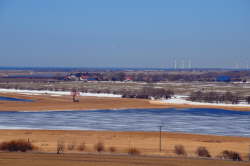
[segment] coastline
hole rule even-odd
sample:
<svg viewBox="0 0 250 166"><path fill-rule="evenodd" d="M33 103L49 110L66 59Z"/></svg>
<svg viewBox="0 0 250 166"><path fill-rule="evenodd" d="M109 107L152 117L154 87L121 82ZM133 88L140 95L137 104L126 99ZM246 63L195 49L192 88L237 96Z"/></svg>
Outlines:
<svg viewBox="0 0 250 166"><path fill-rule="evenodd" d="M180 109L189 108L208 108L229 110L236 111L250 111L250 107L244 106L246 107L236 106L229 106L202 104L196 105L194 104L168 103L164 101L155 100L127 98L111 97L84 96L79 97L80 102L76 103L72 102L72 97L69 95L65 95L57 96L46 94L38 94L34 95L30 94L24 94L9 92L0 92L0 96L13 97L17 98L30 99L35 101L33 102L22 102L4 101L0 101L0 111L27 112L32 112L55 111L75 111L98 110L110 110L133 109L143 109L174 108Z"/></svg>

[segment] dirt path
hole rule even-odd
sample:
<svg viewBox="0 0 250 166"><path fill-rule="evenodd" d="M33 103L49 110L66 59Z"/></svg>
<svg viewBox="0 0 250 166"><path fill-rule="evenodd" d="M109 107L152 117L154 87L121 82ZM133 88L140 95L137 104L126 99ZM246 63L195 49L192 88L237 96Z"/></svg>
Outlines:
<svg viewBox="0 0 250 166"><path fill-rule="evenodd" d="M130 156L108 155L104 155L98 154L100 155L86 154L66 154L62 155L50 154L42 154L20 153L0 153L0 165L7 166L70 166L128 166L230 166L249 166L250 164L249 162L241 162L223 161L215 160L195 159L173 158L146 157L144 156Z"/></svg>

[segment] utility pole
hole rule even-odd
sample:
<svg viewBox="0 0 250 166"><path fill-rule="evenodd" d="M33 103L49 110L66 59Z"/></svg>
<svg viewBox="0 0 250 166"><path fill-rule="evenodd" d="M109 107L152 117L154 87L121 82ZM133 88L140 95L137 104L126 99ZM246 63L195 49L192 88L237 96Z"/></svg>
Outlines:
<svg viewBox="0 0 250 166"><path fill-rule="evenodd" d="M162 124L160 127L159 125L159 133L160 131L159 135L160 139L159 137L159 150L161 153L162 149L162 126L163 128Z"/></svg>
<svg viewBox="0 0 250 166"><path fill-rule="evenodd" d="M249 150L248 159L250 162L250 146L249 144Z"/></svg>

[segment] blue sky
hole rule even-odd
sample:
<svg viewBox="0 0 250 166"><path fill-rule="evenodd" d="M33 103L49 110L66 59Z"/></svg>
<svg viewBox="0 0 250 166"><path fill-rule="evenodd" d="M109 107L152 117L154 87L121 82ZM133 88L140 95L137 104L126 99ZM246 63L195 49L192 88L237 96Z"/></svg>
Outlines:
<svg viewBox="0 0 250 166"><path fill-rule="evenodd" d="M39 0L0 0L0 66L12 66L81 67L172 67L175 59L179 66L183 61L187 66L187 61L191 59L193 67L234 67L237 63L241 67L245 67L248 62L250 67L250 0L152 0Z"/></svg>

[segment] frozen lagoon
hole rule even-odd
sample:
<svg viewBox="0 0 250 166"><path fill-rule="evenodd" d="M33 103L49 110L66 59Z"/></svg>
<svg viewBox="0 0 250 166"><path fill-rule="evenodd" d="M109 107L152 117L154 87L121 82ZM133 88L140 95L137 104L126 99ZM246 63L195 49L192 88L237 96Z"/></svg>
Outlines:
<svg viewBox="0 0 250 166"><path fill-rule="evenodd" d="M49 129L72 130L101 130L124 131L159 131L159 125L163 125L163 130L171 132L182 132L198 134L207 134L222 135L239 136L250 137L250 112L236 111L232 111L217 109L128 109L124 110L109 110L87 111L59 111L37 112L0 112L0 129Z"/></svg>

